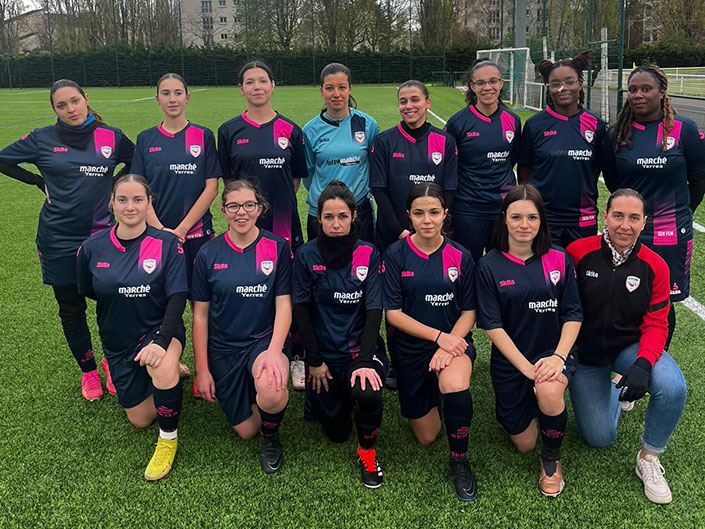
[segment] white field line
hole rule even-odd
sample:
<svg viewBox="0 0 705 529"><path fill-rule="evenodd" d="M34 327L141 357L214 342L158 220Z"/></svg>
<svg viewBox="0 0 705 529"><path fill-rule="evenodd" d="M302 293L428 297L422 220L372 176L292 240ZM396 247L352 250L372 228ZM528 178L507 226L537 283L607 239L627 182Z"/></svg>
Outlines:
<svg viewBox="0 0 705 529"><path fill-rule="evenodd" d="M153 94L152 96L130 100L128 101L131 102L136 102L155 99ZM203 89L198 89L192 90L188 93L192 93L199 92L207 90L206 88L201 88Z"/></svg>
<svg viewBox="0 0 705 529"><path fill-rule="evenodd" d="M447 121L443 119L435 113L429 109L430 110L426 111L445 126L447 122Z"/></svg>

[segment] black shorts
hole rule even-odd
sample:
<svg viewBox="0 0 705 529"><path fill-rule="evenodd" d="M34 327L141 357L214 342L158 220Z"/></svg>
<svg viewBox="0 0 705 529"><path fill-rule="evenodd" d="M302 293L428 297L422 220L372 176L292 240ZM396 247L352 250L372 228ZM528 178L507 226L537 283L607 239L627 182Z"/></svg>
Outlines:
<svg viewBox="0 0 705 529"><path fill-rule="evenodd" d="M52 286L65 286L77 284L77 255L61 256L49 256L38 251L38 255L42 274L43 283Z"/></svg>
<svg viewBox="0 0 705 529"><path fill-rule="evenodd" d="M491 250L491 243L493 230L496 223L496 219L484 219L474 218L454 212L451 217L452 233L452 239L460 244L470 251L476 263L484 253L482 252Z"/></svg>
<svg viewBox="0 0 705 529"><path fill-rule="evenodd" d="M525 431L529 426L532 420L538 417L539 410L534 390L534 382L526 377L510 364L497 366L497 362L492 362L490 372L495 395L495 407L496 417L501 426L511 435L516 435ZM578 363L574 353L568 357L563 373L570 382ZM552 355L554 351L546 351L533 358L530 362L535 363L541 358Z"/></svg>
<svg viewBox="0 0 705 529"><path fill-rule="evenodd" d="M201 237L189 239L183 244L184 255L186 262L187 279L189 288L190 291L192 281L193 269L196 256L201 247L215 237L214 233L210 232Z"/></svg>
<svg viewBox="0 0 705 529"><path fill-rule="evenodd" d="M253 365L258 356L268 348L271 341L271 335L258 341L246 350L235 350L230 354L221 355L209 354L209 368L215 384L215 395L230 424L236 426L252 416L252 406L256 401L256 393L252 370ZM285 355L290 356L288 340L283 351Z"/></svg>
<svg viewBox="0 0 705 529"><path fill-rule="evenodd" d="M146 366L140 366L134 359L141 349L150 342L158 330L158 326L145 335L138 346L134 348L132 352L121 355L105 355L108 362L112 381L116 389L118 401L122 408L131 408L140 404L152 394L154 387ZM180 324L174 336L184 347L185 344L185 328Z"/></svg>
<svg viewBox="0 0 705 529"><path fill-rule="evenodd" d="M571 243L579 239L596 235L597 233L597 225L595 225L584 227L564 227L558 226L554 228L549 225L549 228L553 244L565 248Z"/></svg>
<svg viewBox="0 0 705 529"><path fill-rule="evenodd" d="M328 392L323 387L319 394L313 389L308 381L306 387L306 399L310 403L313 417L324 426L331 423L336 423L342 420L349 420L353 405L351 393L350 379L355 368L354 362L352 360L339 364L327 364L330 373L333 378L328 381ZM386 376L388 365L388 360L384 352L378 349L373 358L374 362L374 369L383 382Z"/></svg>
<svg viewBox="0 0 705 529"><path fill-rule="evenodd" d="M437 374L429 369L430 360L436 352L434 350L428 354L411 356L405 355L401 357L393 353L393 361L397 374L398 397L399 397L401 415L409 419L416 419L424 417L430 410L440 405L440 393ZM465 353L474 364L476 353L474 345L469 343Z"/></svg>

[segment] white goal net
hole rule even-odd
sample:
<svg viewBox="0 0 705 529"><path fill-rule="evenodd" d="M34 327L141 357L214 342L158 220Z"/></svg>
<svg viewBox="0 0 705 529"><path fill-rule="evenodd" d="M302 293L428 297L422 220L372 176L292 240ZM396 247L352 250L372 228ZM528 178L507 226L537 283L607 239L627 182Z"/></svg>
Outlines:
<svg viewBox="0 0 705 529"><path fill-rule="evenodd" d="M478 50L475 58L486 57L498 64L502 70L505 83L504 89L506 97L505 101L510 104L527 108L541 109L543 85L536 82L535 66L531 59L529 48L504 48L500 49Z"/></svg>

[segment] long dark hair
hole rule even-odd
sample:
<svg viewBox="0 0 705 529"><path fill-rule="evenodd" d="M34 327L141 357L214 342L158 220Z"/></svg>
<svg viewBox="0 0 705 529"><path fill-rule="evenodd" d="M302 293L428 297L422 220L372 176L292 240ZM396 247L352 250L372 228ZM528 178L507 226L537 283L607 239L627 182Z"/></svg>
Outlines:
<svg viewBox="0 0 705 529"><path fill-rule="evenodd" d="M321 71L320 78L321 87L323 86L325 77L329 75L333 75L338 73L342 73L346 75L348 83L348 85L352 87L352 78L350 69L346 66L340 63L330 63L324 67ZM357 103L354 97L350 93L348 101L348 106L351 108L357 108ZM325 107L322 109L325 110Z"/></svg>
<svg viewBox="0 0 705 529"><path fill-rule="evenodd" d="M672 106L671 101L667 93L668 83L668 78L661 68L655 64L649 64L636 67L629 76L628 83L636 73L649 73L657 82L660 90L664 95L661 100L662 126L666 134L663 134L662 145L662 152L667 151L668 132L672 130L674 121L673 117L676 113ZM623 143L631 149L632 147L631 139L633 130L632 123L635 118L631 105L627 103L622 108L612 132L616 139L616 151Z"/></svg>
<svg viewBox="0 0 705 529"><path fill-rule="evenodd" d="M506 224L506 215L508 207L513 203L522 200L528 200L532 202L536 208L539 214L540 224L538 233L532 242L532 250L537 257L547 254L551 247L551 238L546 217L546 211L543 199L537 188L530 184L520 184L510 189L502 203L501 208L493 233L493 247L500 251L509 252L509 239L508 230Z"/></svg>
<svg viewBox="0 0 705 529"><path fill-rule="evenodd" d="M85 100L86 95L83 89L74 81L67 79L62 79L55 82L52 86L50 90L50 103L54 109L54 104L53 97L56 91L63 88L68 87L76 89ZM93 114L96 121L100 124L104 124L102 117L89 105L87 105L87 110L89 114Z"/></svg>
<svg viewBox="0 0 705 529"><path fill-rule="evenodd" d="M471 105L475 105L477 102L477 96L471 88L471 85L474 81L474 74L478 69L486 67L492 67L496 68L502 78L503 74L502 70L498 64L486 57L482 57L475 60L466 73L467 83L467 88L465 100L466 104ZM503 86L498 95L498 104L504 106L503 99L507 98Z"/></svg>
<svg viewBox="0 0 705 529"><path fill-rule="evenodd" d="M545 84L548 84L550 75L554 70L560 67L568 67L573 69L576 73L577 77L580 82L584 82L583 71L588 67L589 63L593 56L592 50L585 50L574 57L553 62L547 59L541 60L536 66L536 68L542 76ZM546 90L545 99L547 107L553 108L554 104L549 87L546 85ZM585 100L585 94L582 86L579 93L579 108L582 108Z"/></svg>
<svg viewBox="0 0 705 529"><path fill-rule="evenodd" d="M338 199L342 200L350 210L352 216L354 217L357 207L355 197L348 187L341 180L332 180L322 191L318 198L317 205L317 215L320 222L323 207L326 201Z"/></svg>

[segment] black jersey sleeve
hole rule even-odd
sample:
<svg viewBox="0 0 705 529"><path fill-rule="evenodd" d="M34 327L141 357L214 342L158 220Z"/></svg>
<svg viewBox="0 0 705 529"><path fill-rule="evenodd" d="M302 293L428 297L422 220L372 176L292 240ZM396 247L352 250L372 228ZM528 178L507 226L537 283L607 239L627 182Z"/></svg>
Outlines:
<svg viewBox="0 0 705 529"><path fill-rule="evenodd" d="M177 293L168 297L167 304L162 323L152 341L161 347L166 350L179 327L182 323L182 317L186 304L187 297L185 293Z"/></svg>
<svg viewBox="0 0 705 529"><path fill-rule="evenodd" d="M519 139L516 158L517 163L530 167L534 165L534 147L532 134L530 128L531 124L528 120L524 125L523 130Z"/></svg>
<svg viewBox="0 0 705 529"><path fill-rule="evenodd" d="M401 274L400 265L397 260L398 258L398 252L387 252L385 254L382 266L384 287L383 294L383 302L385 310L397 310L402 308L402 297Z"/></svg>
<svg viewBox="0 0 705 529"><path fill-rule="evenodd" d="M372 309L366 311L365 320L365 324L362 336L360 351L354 362L355 369L366 368L373 368L373 358L379 338L379 330L381 325L382 313L382 309Z"/></svg>
<svg viewBox="0 0 705 529"><path fill-rule="evenodd" d="M460 138L458 136L459 133L455 124L455 115L450 117L445 125L443 130L447 132L458 142Z"/></svg>
<svg viewBox="0 0 705 529"><path fill-rule="evenodd" d="M223 176L224 179L228 179L232 178L229 153L229 139L227 136L227 129L225 125L221 125L218 130L218 141L217 145L218 149L218 155Z"/></svg>
<svg viewBox="0 0 705 529"><path fill-rule="evenodd" d="M582 308L579 295L578 283L572 257L566 251L565 256L565 276L566 280L561 293L561 298L559 302L560 312L560 320L561 324L571 321L583 322Z"/></svg>
<svg viewBox="0 0 705 529"><path fill-rule="evenodd" d="M83 246L78 248L77 261L77 286L79 294L94 300L96 299L96 295L93 289L92 276L90 269L90 259L89 250Z"/></svg>
<svg viewBox="0 0 705 529"><path fill-rule="evenodd" d="M119 174L125 174L131 171L131 165L134 154L135 146L129 137L123 132L119 130L119 141L116 158L118 163L123 163L124 167Z"/></svg>
<svg viewBox="0 0 705 529"><path fill-rule="evenodd" d="M510 160L512 167L518 162L520 147L524 133L522 129L521 120L518 116L515 116L515 140L511 143L510 152Z"/></svg>
<svg viewBox="0 0 705 529"><path fill-rule="evenodd" d="M604 181L608 191L613 192L620 188L620 179L617 171L615 147L616 141L611 129L604 136L600 150L600 165Z"/></svg>
<svg viewBox="0 0 705 529"><path fill-rule="evenodd" d="M494 279L488 262L483 259L480 260L476 275L477 315L477 327L488 330L503 328L503 324L501 311L501 307L497 291L494 284Z"/></svg>
<svg viewBox="0 0 705 529"><path fill-rule="evenodd" d="M222 171L219 159L213 132L206 128L204 136L205 162L205 179L219 178L223 176L223 171Z"/></svg>
<svg viewBox="0 0 705 529"><path fill-rule="evenodd" d="M208 266L208 260L207 255L203 252L204 246L197 255L194 263L191 287L191 300L202 302L210 302L212 298L212 289L209 281Z"/></svg>
<svg viewBox="0 0 705 529"><path fill-rule="evenodd" d="M468 311L475 310L477 301L475 281L475 269L474 262L471 255L468 253L463 256L461 267L461 295L462 293L461 308L462 311Z"/></svg>
<svg viewBox="0 0 705 529"><path fill-rule="evenodd" d="M143 152L144 132L138 135L137 139L134 153L130 170L132 173L147 177L146 176L145 173L146 172Z"/></svg>
<svg viewBox="0 0 705 529"><path fill-rule="evenodd" d="M601 152L602 154L603 144L606 139L606 127L604 121L598 118L597 124L597 128L594 141L594 150L595 154L593 157L593 167L601 168L602 159Z"/></svg>
<svg viewBox="0 0 705 529"><path fill-rule="evenodd" d="M694 213L701 202L705 193L705 136L702 130L697 127L694 122L684 122L683 133L683 149L686 160L687 177L690 199L690 208Z"/></svg>
<svg viewBox="0 0 705 529"><path fill-rule="evenodd" d="M383 235L383 238L395 240L401 234L404 229L409 229L410 225L410 219L407 224L409 226L405 226L396 215L386 187L372 187L373 196L377 205L377 214L379 218L378 228L389 232Z"/></svg>
<svg viewBox="0 0 705 529"><path fill-rule="evenodd" d="M0 162L13 166L23 163L35 163L39 157L39 145L36 138L37 132L34 130L20 139L0 150Z"/></svg>
<svg viewBox="0 0 705 529"><path fill-rule="evenodd" d="M451 136L446 138L446 147L444 157L445 162L444 164L443 187L444 191L454 191L457 189L458 179L458 152L455 139Z"/></svg>
<svg viewBox="0 0 705 529"><path fill-rule="evenodd" d="M294 179L305 179L308 175L307 170L305 138L301 129L297 126L292 129L291 140L293 154L292 155L292 175Z"/></svg>
<svg viewBox="0 0 705 529"><path fill-rule="evenodd" d="M277 268L278 267L275 285L275 296L291 295L292 277L292 269L293 255L287 242L280 243Z"/></svg>
<svg viewBox="0 0 705 529"><path fill-rule="evenodd" d="M384 141L379 136L374 139L369 159L369 184L371 188L388 188L388 178L389 170L388 166L389 162L387 149Z"/></svg>
<svg viewBox="0 0 705 529"><path fill-rule="evenodd" d="M16 165L9 165L0 161L0 172L14 179L27 184L36 186L43 191L45 190L45 182L41 176L26 170Z"/></svg>

